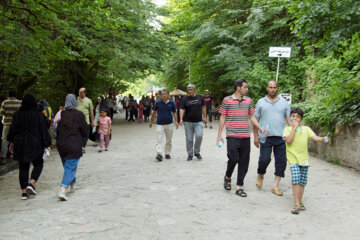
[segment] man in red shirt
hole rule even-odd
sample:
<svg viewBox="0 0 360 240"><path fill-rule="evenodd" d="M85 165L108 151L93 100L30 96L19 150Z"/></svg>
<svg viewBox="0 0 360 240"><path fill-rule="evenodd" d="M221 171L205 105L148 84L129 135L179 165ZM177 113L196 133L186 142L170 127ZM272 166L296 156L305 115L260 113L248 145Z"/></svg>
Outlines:
<svg viewBox="0 0 360 240"><path fill-rule="evenodd" d="M227 150L228 160L226 174L224 178L224 188L227 190L231 190L231 176L237 163L238 165L237 185L235 194L241 197L246 197L247 195L243 189L244 179L248 170L250 155L250 132L248 119L250 119L255 126L262 132L264 131L259 125L257 120L254 115L255 111L251 99L245 95L248 93L248 85L246 81L241 79L236 81L234 85L234 89L235 91L233 95L225 97L220 108L219 112L221 115L219 123L219 128L217 142L222 141L223 143L222 133L225 123L226 127Z"/></svg>

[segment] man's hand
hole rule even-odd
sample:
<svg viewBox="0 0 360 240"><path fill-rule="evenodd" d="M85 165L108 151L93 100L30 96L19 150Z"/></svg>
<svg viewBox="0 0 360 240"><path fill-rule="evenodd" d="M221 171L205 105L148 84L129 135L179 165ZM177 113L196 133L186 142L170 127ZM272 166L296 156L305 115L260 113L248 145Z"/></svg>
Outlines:
<svg viewBox="0 0 360 240"><path fill-rule="evenodd" d="M203 123L207 124L205 123L207 123L206 117L203 117Z"/></svg>
<svg viewBox="0 0 360 240"><path fill-rule="evenodd" d="M219 141L222 141L224 144L224 140L220 135L219 137L218 135L216 144L218 144Z"/></svg>
<svg viewBox="0 0 360 240"><path fill-rule="evenodd" d="M95 126L94 122L91 122L91 127L95 127Z"/></svg>
<svg viewBox="0 0 360 240"><path fill-rule="evenodd" d="M10 143L9 147L9 151L12 155L13 153L14 143Z"/></svg>
<svg viewBox="0 0 360 240"><path fill-rule="evenodd" d="M151 120L149 123L149 128L153 128L152 127L153 124Z"/></svg>
<svg viewBox="0 0 360 240"><path fill-rule="evenodd" d="M254 145L258 148L259 148L260 144L258 136L254 134Z"/></svg>
<svg viewBox="0 0 360 240"><path fill-rule="evenodd" d="M183 126L183 120L180 120L180 124L179 122L180 126Z"/></svg>
<svg viewBox="0 0 360 240"><path fill-rule="evenodd" d="M175 127L176 125L176 129L178 129L179 125L176 121Z"/></svg>

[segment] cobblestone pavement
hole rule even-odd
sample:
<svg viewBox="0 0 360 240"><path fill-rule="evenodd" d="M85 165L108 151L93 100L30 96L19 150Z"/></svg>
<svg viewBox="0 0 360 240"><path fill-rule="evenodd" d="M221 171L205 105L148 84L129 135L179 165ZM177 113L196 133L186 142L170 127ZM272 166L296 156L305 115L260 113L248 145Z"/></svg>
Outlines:
<svg viewBox="0 0 360 240"><path fill-rule="evenodd" d="M187 163L186 158L184 128L174 129L172 159L159 162L155 160L155 149L156 125L150 130L147 124L132 123L116 120L113 127L113 137L108 152L98 153L96 147L88 146L86 154L80 161L77 177L78 182L76 192L70 195L69 201L61 202L56 198L63 171L59 156L55 150L45 164L43 173L37 185L38 196L25 201L21 200L18 179L18 169L0 177L0 239L149 239L221 239L360 239L360 187L360 176L358 172L313 158L309 173L308 185L305 190L304 199L307 210L295 216L290 213L293 202L290 180L290 172L287 168L286 177L281 181L280 188L285 192L283 197L274 196L270 191L272 185L274 168L272 162L264 181L264 188L258 191L255 187L258 151L252 143L251 161L249 171L245 180L245 189L248 194L248 198L240 198L234 194L234 190L227 192L221 187L226 165L226 145L220 149L215 145L217 130L217 124L213 129L205 128L202 149L203 161L194 160Z"/></svg>

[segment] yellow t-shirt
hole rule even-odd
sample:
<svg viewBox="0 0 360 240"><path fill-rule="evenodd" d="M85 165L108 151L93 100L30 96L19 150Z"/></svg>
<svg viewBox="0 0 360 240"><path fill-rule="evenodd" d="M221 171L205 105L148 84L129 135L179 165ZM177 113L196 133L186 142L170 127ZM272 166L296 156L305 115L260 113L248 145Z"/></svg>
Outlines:
<svg viewBox="0 0 360 240"><path fill-rule="evenodd" d="M93 111L93 104L91 100L89 98L85 97L85 99L81 101L79 97L78 96L77 103L77 110L81 111L85 116L85 119L88 125L90 125L90 111Z"/></svg>
<svg viewBox="0 0 360 240"><path fill-rule="evenodd" d="M291 144L286 144L286 152L288 163L290 166L294 164L297 164L305 166L309 166L310 162L309 163L308 146L308 141L314 134L314 133L311 128L310 128L306 126L301 126L302 133L298 133L296 130L295 133L294 138ZM283 133L283 137L287 136L291 133L292 127L293 126L289 126L284 129Z"/></svg>

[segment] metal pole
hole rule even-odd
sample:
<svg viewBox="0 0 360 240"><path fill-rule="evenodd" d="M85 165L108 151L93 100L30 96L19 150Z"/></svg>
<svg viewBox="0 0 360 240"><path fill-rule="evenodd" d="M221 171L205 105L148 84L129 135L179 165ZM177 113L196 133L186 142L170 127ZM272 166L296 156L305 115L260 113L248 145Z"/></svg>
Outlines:
<svg viewBox="0 0 360 240"><path fill-rule="evenodd" d="M280 61L280 57L278 57L277 69L276 78L276 82L278 82L279 70Z"/></svg>

